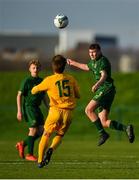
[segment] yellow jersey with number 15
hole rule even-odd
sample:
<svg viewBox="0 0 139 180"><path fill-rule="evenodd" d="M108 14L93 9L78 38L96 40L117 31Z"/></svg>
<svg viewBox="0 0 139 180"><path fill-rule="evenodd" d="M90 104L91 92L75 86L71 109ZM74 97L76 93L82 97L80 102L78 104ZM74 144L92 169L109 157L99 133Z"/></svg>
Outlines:
<svg viewBox="0 0 139 180"><path fill-rule="evenodd" d="M50 107L55 107L67 109L72 109L75 107L76 103L76 98L80 98L79 90L79 86L78 86L77 82L74 77L68 74L62 73L63 74L54 73L56 74L47 77L38 85L34 87L33 88L31 92L33 93L31 94L35 94L42 91L46 91L50 100Z"/></svg>

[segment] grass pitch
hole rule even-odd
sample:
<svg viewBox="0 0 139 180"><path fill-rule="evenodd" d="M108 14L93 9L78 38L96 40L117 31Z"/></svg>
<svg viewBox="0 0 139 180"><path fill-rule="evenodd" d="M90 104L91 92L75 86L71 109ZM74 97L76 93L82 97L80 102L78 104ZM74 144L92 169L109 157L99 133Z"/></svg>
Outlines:
<svg viewBox="0 0 139 180"><path fill-rule="evenodd" d="M114 141L113 138L106 142L102 147L96 147L97 139L93 139L89 136L84 138L80 138L75 136L71 136L67 135L63 141L61 145L53 154L52 158L48 166L38 170L37 164L33 162L27 162L29 161L19 159L18 155L14 146L16 141L1 141L0 144L1 149L0 154L0 178L4 179L5 178L9 178L17 179L15 178L25 179L23 178L29 179L33 178L38 179L73 179L105 179L103 178L110 179L114 179L118 178L123 179L132 179L139 178L139 154L138 156L139 149L139 145L138 141L133 144L129 144L128 141Z"/></svg>
<svg viewBox="0 0 139 180"><path fill-rule="evenodd" d="M135 128L136 139L133 145L129 143L125 134L123 133L118 133L112 130L107 130L110 134L110 139L103 145L101 147L97 147L98 135L94 125L90 123L85 115L84 110L86 105L92 96L91 90L91 86L93 82L90 74L83 72L75 72L73 73L79 82L81 89L81 98L78 103L74 116L73 122L69 130L65 136L62 143L54 153L48 166L39 170L36 163L20 159L15 146L16 142L26 137L27 133L27 127L24 121L20 123L17 122L16 117L16 96L21 80L26 76L27 72L0 72L1 79L0 88L0 115L1 119L0 130L0 178L3 179L76 179L139 179L139 125L138 121L139 115L139 94L138 96L139 88L138 83L139 73L133 74L115 74L115 83L117 87L117 92L110 116L110 119L119 120L125 124L133 124ZM38 141L35 144L35 154L37 154ZM43 108L44 114L48 113Z"/></svg>

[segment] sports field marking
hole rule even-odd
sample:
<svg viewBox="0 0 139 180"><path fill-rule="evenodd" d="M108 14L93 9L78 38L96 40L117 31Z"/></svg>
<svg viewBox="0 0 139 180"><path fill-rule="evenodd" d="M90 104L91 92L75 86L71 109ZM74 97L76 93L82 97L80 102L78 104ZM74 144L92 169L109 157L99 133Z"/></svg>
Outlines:
<svg viewBox="0 0 139 180"><path fill-rule="evenodd" d="M21 164L22 165L26 163L24 162L11 162L13 161L9 162L3 161L4 162L0 162L0 165L6 165L4 164L15 165L20 165Z"/></svg>
<svg viewBox="0 0 139 180"><path fill-rule="evenodd" d="M51 164L60 165L102 165L106 164L104 165L109 165L114 163L116 165L123 163L122 161L114 161L116 162L110 161L105 161L99 162L95 161L87 162L81 162L77 160L73 160L75 161L70 162L72 161L63 161L65 162L55 161L51 162ZM30 164L34 162L26 161L0 161L0 165L4 165L6 164L13 165L17 165ZM137 164L135 165L139 164L139 161L135 161L134 164Z"/></svg>

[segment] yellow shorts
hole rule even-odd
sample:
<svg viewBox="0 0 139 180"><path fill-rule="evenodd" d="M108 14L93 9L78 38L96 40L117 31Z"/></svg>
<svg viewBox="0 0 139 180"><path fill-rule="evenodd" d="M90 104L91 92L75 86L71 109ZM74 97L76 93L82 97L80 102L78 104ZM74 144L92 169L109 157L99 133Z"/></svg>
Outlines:
<svg viewBox="0 0 139 180"><path fill-rule="evenodd" d="M46 133L50 135L54 132L56 131L58 135L62 135L63 136L68 129L71 123L72 115L72 110L66 109L60 109L55 107L51 107L48 114L47 118L45 122L44 128Z"/></svg>

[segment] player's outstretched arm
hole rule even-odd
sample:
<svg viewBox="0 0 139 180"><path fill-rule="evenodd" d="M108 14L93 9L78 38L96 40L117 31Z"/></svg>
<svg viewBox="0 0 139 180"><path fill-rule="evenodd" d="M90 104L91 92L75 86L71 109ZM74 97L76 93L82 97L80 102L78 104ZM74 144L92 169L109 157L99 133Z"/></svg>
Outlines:
<svg viewBox="0 0 139 180"><path fill-rule="evenodd" d="M67 59L67 63L68 65L76 67L85 71L89 71L89 69L87 65L87 64L80 63L71 59Z"/></svg>
<svg viewBox="0 0 139 180"><path fill-rule="evenodd" d="M45 78L41 83L33 87L31 91L32 94L37 94L39 92L43 91L47 91L47 86L49 82L49 79L47 78Z"/></svg>

